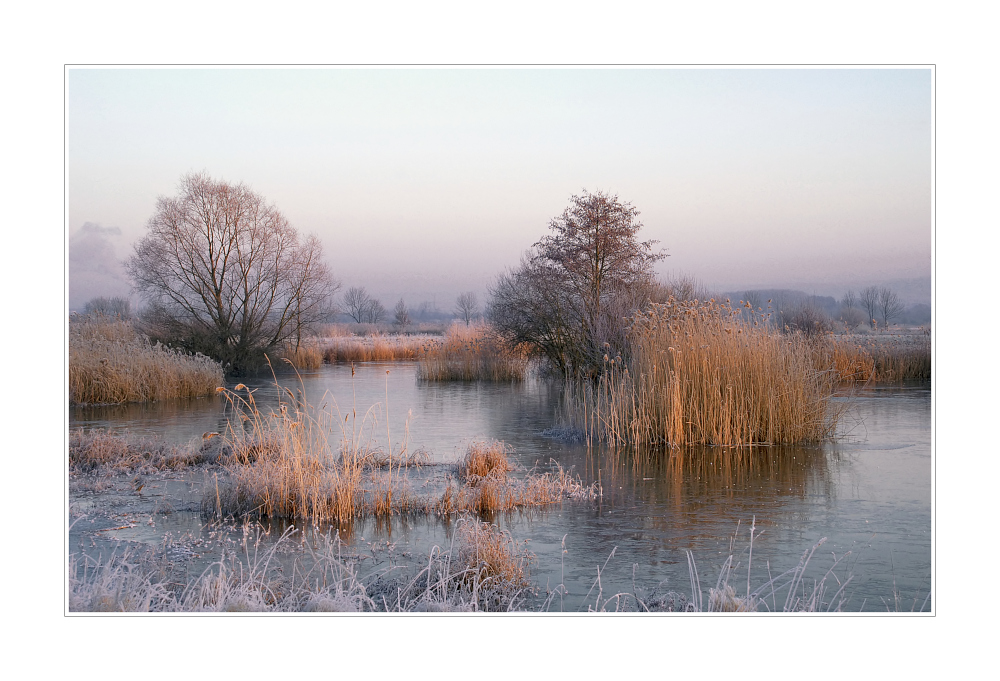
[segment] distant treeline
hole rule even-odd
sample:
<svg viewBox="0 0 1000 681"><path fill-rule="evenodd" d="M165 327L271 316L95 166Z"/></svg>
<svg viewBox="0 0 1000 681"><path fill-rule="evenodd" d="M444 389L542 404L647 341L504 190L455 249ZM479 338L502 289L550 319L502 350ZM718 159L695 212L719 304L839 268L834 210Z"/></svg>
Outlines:
<svg viewBox="0 0 1000 681"><path fill-rule="evenodd" d="M799 290L783 289L750 289L752 290L732 291L721 294L723 299L728 298L735 303L741 300L750 302L767 312L770 300L770 309L777 318L810 307L824 313L832 319L837 320L842 314L844 302L833 297L813 295ZM922 325L931 323L931 305L919 303L905 308L895 320L895 323L907 325Z"/></svg>

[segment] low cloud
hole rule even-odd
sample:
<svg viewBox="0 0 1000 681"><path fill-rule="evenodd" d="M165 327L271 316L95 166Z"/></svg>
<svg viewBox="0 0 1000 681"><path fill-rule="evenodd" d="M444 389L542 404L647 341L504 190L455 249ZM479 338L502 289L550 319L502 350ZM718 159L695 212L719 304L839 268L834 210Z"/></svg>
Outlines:
<svg viewBox="0 0 1000 681"><path fill-rule="evenodd" d="M117 250L123 250L121 229L114 227L103 227L95 223L87 222L75 232L70 235L68 255L69 283L68 301L70 310L81 311L87 301L94 297L129 296L130 286Z"/></svg>

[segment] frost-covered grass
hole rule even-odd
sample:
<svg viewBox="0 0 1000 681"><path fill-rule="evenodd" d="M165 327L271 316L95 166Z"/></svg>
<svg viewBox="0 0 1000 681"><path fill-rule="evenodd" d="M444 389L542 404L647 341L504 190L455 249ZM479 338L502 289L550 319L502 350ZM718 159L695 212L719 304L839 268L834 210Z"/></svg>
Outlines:
<svg viewBox="0 0 1000 681"><path fill-rule="evenodd" d="M243 543L238 552L226 552L199 574L190 575L170 563L164 546L143 552L127 551L99 560L74 554L69 557L69 610L75 612L370 612L555 611L563 608L567 589L562 583L544 593L529 579L534 556L508 532L488 523L462 516L446 547L434 546L427 555L406 567L394 563L361 576L356 558L334 533L303 543L293 565L281 564L279 554L287 551L297 531L291 528L267 548L262 547L263 533L245 525ZM578 609L587 612L771 613L832 612L851 610L850 589L853 579L845 564L849 553L829 560L827 569L810 570L824 538L805 551L796 565L775 575L767 564L766 579L753 581L764 569L753 564L754 525L749 547L740 554L728 556L713 584L704 584L693 555L687 552L690 591L663 590L661 582L651 587L633 586L628 592L606 593L604 583L615 552L596 571L596 578ZM895 592L885 604L888 611L925 611L931 596L905 604Z"/></svg>

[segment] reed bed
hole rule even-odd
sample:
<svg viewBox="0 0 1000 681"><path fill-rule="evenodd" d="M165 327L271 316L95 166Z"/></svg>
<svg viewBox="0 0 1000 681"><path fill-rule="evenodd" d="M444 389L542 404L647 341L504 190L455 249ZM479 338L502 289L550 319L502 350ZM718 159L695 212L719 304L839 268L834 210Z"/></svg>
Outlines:
<svg viewBox="0 0 1000 681"><path fill-rule="evenodd" d="M380 361L415 361L421 353L429 350L439 342L435 339L417 336L392 336L377 334L364 337L336 337L322 352L323 360L328 363Z"/></svg>
<svg viewBox="0 0 1000 681"><path fill-rule="evenodd" d="M815 367L813 351L807 341L799 335L784 335L769 330L762 316L741 314L727 303L689 301L683 303L672 299L635 316L628 334L628 357L605 355L605 369L596 383L571 384L569 392L576 405L574 416L589 439L616 444L724 445L789 444L822 440L833 434L838 414L829 409L836 381L833 372Z"/></svg>
<svg viewBox="0 0 1000 681"><path fill-rule="evenodd" d="M130 321L100 316L89 316L71 320L69 327L69 401L78 404L111 404L150 401L182 397L202 397L214 394L216 387L223 383L223 371L218 362L202 355L190 355L158 344L152 345L147 338L136 332Z"/></svg>
<svg viewBox="0 0 1000 681"><path fill-rule="evenodd" d="M315 342L310 342L301 344L297 348L289 345L282 348L278 354L279 359L295 368L299 370L314 370L320 368L324 361L324 353Z"/></svg>
<svg viewBox="0 0 1000 681"><path fill-rule="evenodd" d="M492 331L488 325L468 325L454 324L448 330L442 342L429 345L421 349L417 372L418 379L428 381L473 381L518 382L523 381L527 374L529 356L523 349L507 347Z"/></svg>
<svg viewBox="0 0 1000 681"><path fill-rule="evenodd" d="M876 383L897 383L907 381L931 381L931 338L924 336L868 336L832 337L816 348L818 363L832 364L839 380L845 382Z"/></svg>

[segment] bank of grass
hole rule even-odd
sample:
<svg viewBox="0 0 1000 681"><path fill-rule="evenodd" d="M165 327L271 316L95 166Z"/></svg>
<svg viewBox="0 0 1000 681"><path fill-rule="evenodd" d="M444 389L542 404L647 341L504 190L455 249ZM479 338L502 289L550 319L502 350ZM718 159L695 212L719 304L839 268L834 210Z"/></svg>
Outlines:
<svg viewBox="0 0 1000 681"><path fill-rule="evenodd" d="M527 374L529 356L521 348L509 348L499 340L487 325L465 325L456 323L449 328L442 342L431 344L420 350L417 373L418 379L426 381L473 381L518 382L523 381Z"/></svg>
<svg viewBox="0 0 1000 681"><path fill-rule="evenodd" d="M908 381L931 381L931 342L928 336L883 335L879 336L831 336L817 347L817 362L832 365L839 380L845 382L870 383L898 383Z"/></svg>
<svg viewBox="0 0 1000 681"><path fill-rule="evenodd" d="M279 360L278 366L285 365L289 365L298 370L314 370L320 368L324 361L324 356L323 352L315 341L308 341L297 346L287 345L281 348L277 356Z"/></svg>
<svg viewBox="0 0 1000 681"><path fill-rule="evenodd" d="M421 353L434 346L438 341L432 338L416 336L392 336L381 334L375 334L363 337L351 336L336 337L328 340L322 352L322 359L328 363L383 361L415 361Z"/></svg>
<svg viewBox="0 0 1000 681"><path fill-rule="evenodd" d="M234 414L222 439L223 465L227 474L222 484L207 492L203 500L203 512L217 517L282 518L315 524L342 523L365 517L383 518L401 514L447 515L467 511L485 514L556 503L564 498L593 499L598 493L596 486L587 487L561 468L511 479L506 474L514 468L502 443L473 443L458 470L461 481L457 488L450 484L439 498L417 497L409 487L407 469L428 464L425 453L407 451L405 443L393 449L390 441L384 450L370 435L376 424L367 417L351 423L334 410L318 409L287 391L288 400L266 415L259 410L250 391L240 383L234 391L224 391ZM475 463L481 458L490 462L485 468ZM477 476L473 469L487 474Z"/></svg>
<svg viewBox="0 0 1000 681"><path fill-rule="evenodd" d="M111 404L150 401L182 397L202 397L214 394L216 387L223 384L223 371L218 362L201 355L189 355L158 344L152 345L147 338L136 331L130 321L104 316L71 317L69 328L69 402L79 404Z"/></svg>
<svg viewBox="0 0 1000 681"><path fill-rule="evenodd" d="M671 300L663 304L652 304L647 311L636 315L628 334L628 357L606 355L604 371L596 383L570 385L576 408L574 417L590 439L616 444L724 445L791 444L823 440L834 432L837 414L828 407L837 381L833 372L815 365L813 350L805 338L770 331L762 318L749 316L725 303Z"/></svg>

